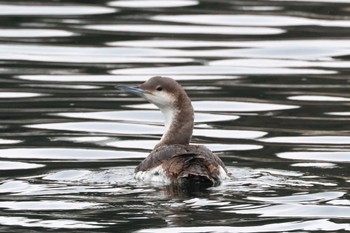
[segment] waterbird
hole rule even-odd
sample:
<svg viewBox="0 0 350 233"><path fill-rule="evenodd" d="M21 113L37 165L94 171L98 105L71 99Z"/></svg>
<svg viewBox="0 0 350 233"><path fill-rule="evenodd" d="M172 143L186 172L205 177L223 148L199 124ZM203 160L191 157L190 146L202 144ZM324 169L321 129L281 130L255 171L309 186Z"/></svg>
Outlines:
<svg viewBox="0 0 350 233"><path fill-rule="evenodd" d="M189 97L181 85L172 78L157 76L151 78L139 86L117 86L118 89L128 93L135 94L142 97L159 108L164 117L165 132L150 154L135 168L135 179L149 182L153 181L184 185L194 185L196 184L210 186L215 186L220 184L222 180L230 177L222 160L205 146L190 144L194 123L194 111Z"/></svg>

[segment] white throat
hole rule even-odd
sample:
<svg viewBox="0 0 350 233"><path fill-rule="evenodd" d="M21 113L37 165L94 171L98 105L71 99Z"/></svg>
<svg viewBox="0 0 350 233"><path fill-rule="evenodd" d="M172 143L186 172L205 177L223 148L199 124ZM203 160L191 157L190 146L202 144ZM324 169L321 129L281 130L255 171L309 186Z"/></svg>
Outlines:
<svg viewBox="0 0 350 233"><path fill-rule="evenodd" d="M164 118L164 122L165 128L162 138L163 139L170 129L173 122L175 118L176 111L172 108L171 107L168 107L160 109L162 113Z"/></svg>

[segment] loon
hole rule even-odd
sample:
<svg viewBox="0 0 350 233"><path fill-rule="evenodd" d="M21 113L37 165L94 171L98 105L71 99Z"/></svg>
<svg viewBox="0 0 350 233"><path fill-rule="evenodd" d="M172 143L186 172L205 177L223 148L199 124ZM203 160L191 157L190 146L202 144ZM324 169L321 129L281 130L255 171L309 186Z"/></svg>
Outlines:
<svg viewBox="0 0 350 233"><path fill-rule="evenodd" d="M135 169L135 179L150 182L150 181L167 182L171 184L187 184L191 185L196 184L211 186L219 185L223 179L230 177L222 160L205 146L190 144L193 130L194 120L194 111L190 99L180 84L173 79L165 77L155 76L137 87L127 86L116 86L120 90L137 95L142 97L159 108L164 117L165 123L165 131L159 143L155 146L153 150Z"/></svg>

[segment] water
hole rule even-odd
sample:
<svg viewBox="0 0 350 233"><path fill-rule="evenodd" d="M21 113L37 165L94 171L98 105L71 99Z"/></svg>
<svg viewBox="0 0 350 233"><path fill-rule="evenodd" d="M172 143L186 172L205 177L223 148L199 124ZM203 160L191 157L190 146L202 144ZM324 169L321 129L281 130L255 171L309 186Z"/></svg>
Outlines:
<svg viewBox="0 0 350 233"><path fill-rule="evenodd" d="M271 232L350 231L349 165L350 159L349 95L350 39L350 0L290 1L205 1L189 0L167 1L73 1L3 1L0 5L0 175L0 232ZM133 170L158 141L163 131L161 115L154 107L137 97L118 92L113 86L120 84L138 84L155 75L166 75L176 79L187 89L197 113L193 142L206 145L222 158L234 178L204 192L194 193L159 184L139 183L133 179Z"/></svg>

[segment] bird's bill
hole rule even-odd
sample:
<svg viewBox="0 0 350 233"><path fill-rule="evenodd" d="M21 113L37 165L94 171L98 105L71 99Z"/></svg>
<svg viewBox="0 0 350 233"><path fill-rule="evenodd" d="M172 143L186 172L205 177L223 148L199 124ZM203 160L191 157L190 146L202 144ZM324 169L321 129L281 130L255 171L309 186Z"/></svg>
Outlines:
<svg viewBox="0 0 350 233"><path fill-rule="evenodd" d="M119 85L121 86L116 86L116 88L120 90L125 92L134 94L139 96L144 97L145 93L146 92L142 89L138 87L129 86Z"/></svg>

